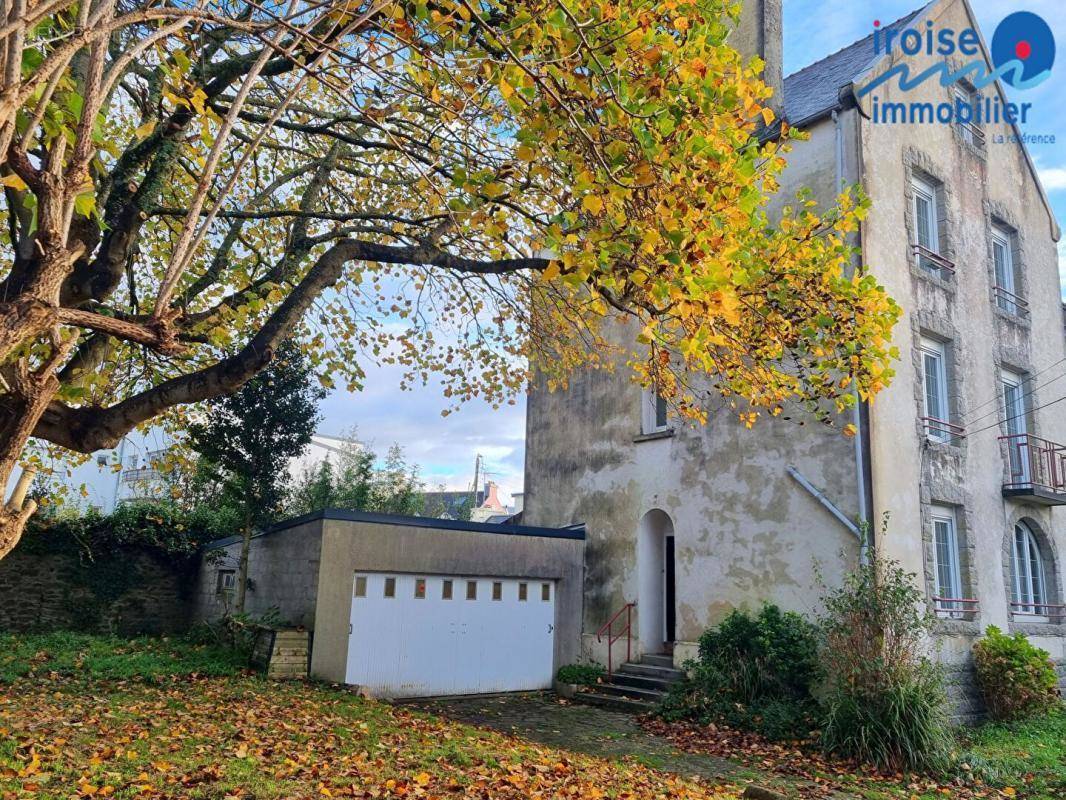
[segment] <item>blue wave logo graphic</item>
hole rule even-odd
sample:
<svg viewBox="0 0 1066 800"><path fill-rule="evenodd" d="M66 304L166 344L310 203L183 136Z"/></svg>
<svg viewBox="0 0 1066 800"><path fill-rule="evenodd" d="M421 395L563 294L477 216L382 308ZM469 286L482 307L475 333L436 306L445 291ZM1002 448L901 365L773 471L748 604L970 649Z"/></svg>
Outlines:
<svg viewBox="0 0 1066 800"><path fill-rule="evenodd" d="M1004 18L996 28L991 43L991 55L995 70L1005 82L1017 89L1028 89L1046 80L1054 63L1056 50L1054 37L1050 28L1040 16L1030 12L1020 11L1011 14Z"/></svg>

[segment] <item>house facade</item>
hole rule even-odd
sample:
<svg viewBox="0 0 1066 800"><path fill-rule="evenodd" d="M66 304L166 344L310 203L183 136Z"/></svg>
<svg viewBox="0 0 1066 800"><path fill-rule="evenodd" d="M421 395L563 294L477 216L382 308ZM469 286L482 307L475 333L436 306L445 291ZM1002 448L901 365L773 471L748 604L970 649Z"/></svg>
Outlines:
<svg viewBox="0 0 1066 800"><path fill-rule="evenodd" d="M762 419L748 431L723 402L703 428L675 422L655 395L632 383L622 371L577 373L567 389L552 393L535 386L528 403L524 523L534 525L586 524L583 653L606 663L606 643L596 632L625 604L634 603L634 635L642 652L672 652L677 664L692 656L698 636L734 609L770 602L808 614L816 610L825 585L833 586L860 554L859 522L870 522L876 549L917 575L937 616L941 659L965 673L972 642L989 625L1024 633L1061 663L1066 662L1066 612L1063 588L1066 530L1065 442L1066 348L1056 246L1060 231L1016 127L1004 121L977 124L891 122L875 116L874 104L1006 103L1000 84L943 86L935 79L903 92L893 78L864 96L859 89L906 58L913 75L941 56L876 54L872 35L784 79L777 88L779 111L810 138L794 144L782 182L782 203L805 186L821 204L830 204L842 185L861 184L873 205L855 241L862 261L904 309L893 339L901 354L891 386L854 416L860 434L852 439L797 412L788 419ZM736 35L739 50L766 56L771 85L780 73L781 14L778 0L751 0ZM966 0L937 0L879 31L978 28Z"/></svg>

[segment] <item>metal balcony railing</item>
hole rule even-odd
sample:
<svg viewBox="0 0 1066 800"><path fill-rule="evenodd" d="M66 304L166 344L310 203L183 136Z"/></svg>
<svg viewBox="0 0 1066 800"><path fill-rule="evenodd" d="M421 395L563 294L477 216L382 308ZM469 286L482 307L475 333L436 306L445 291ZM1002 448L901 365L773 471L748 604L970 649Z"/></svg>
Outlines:
<svg viewBox="0 0 1066 800"><path fill-rule="evenodd" d="M1018 316L1024 316L1028 311L1028 302L1020 296L998 285L992 287L996 303L999 308L1011 314Z"/></svg>
<svg viewBox="0 0 1066 800"><path fill-rule="evenodd" d="M934 610L939 618L972 620L978 610L978 600L974 599L933 596Z"/></svg>
<svg viewBox="0 0 1066 800"><path fill-rule="evenodd" d="M917 266L925 269L935 274L942 279L947 279L956 272L954 263L938 253L919 244L913 244L913 252Z"/></svg>
<svg viewBox="0 0 1066 800"><path fill-rule="evenodd" d="M1009 473L1008 479L1004 486L1005 490L1018 490L1038 488L1057 494L1066 494L1066 448L1062 445L1025 433L998 437L1006 444Z"/></svg>
<svg viewBox="0 0 1066 800"><path fill-rule="evenodd" d="M1066 619L1066 605L1059 604L1029 603L1022 601L1012 601L1010 604L1012 617L1031 618L1050 621Z"/></svg>
<svg viewBox="0 0 1066 800"><path fill-rule="evenodd" d="M933 417L926 416L921 418L924 429L929 438L939 442L950 442L965 436L965 428L949 421L940 419Z"/></svg>

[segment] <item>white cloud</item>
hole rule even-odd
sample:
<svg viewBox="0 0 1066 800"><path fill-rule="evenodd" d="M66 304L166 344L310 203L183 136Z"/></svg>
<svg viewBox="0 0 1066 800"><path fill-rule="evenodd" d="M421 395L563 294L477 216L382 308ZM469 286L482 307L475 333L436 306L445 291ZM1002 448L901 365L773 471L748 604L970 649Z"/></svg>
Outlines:
<svg viewBox="0 0 1066 800"><path fill-rule="evenodd" d="M1039 168L1038 172L1041 182L1046 191L1054 191L1066 189L1066 167Z"/></svg>

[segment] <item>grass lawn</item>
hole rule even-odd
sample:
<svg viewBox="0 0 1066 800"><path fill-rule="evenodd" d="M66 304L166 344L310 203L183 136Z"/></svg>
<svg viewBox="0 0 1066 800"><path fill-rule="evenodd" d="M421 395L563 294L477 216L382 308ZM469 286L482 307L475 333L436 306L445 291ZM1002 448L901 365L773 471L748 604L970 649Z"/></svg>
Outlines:
<svg viewBox="0 0 1066 800"><path fill-rule="evenodd" d="M298 682L280 683L243 673L231 655L175 640L111 640L65 635L0 637L0 798L308 798L335 797L380 798L642 798L669 797L696 800L732 797L728 790L658 772L633 762L604 760L535 745L359 697L334 687Z"/></svg>
<svg viewBox="0 0 1066 800"><path fill-rule="evenodd" d="M242 670L242 660L225 650L194 645L180 639L112 639L72 634L0 635L0 800L19 798L324 798L674 798L700 800L735 798L740 789L679 777L629 758L623 760L592 757L458 724L414 710L366 700L340 688L315 683L270 681ZM797 747L760 743L748 735L681 726L656 726L682 750L730 757L751 770L742 779L769 785L791 797L860 797L869 799L1066 798L1066 713L1029 722L979 727L960 744L957 774L936 777L888 776L819 758Z"/></svg>

